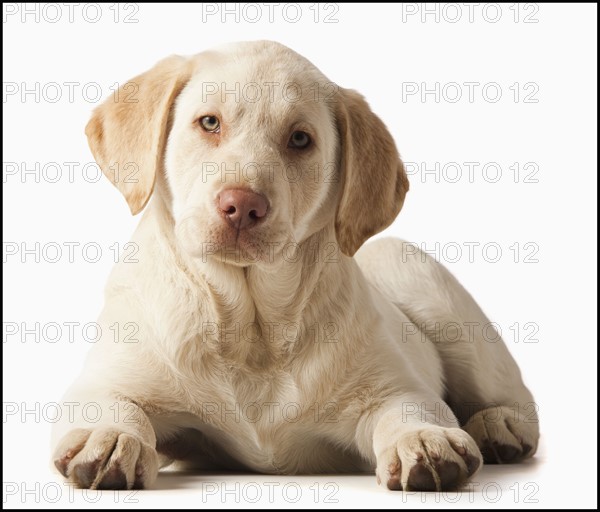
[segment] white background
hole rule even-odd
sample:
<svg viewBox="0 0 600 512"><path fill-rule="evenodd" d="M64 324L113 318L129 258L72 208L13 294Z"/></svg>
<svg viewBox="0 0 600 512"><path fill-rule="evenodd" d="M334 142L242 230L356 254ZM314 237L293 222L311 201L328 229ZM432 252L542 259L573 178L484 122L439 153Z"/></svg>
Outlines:
<svg viewBox="0 0 600 512"><path fill-rule="evenodd" d="M248 506L260 490L258 505L345 507L453 506L596 507L596 333L597 27L596 5L429 5L433 12L422 19L422 4L368 6L336 4L316 8L279 5L270 10L262 3L260 21L256 7L238 5L236 14L207 16L200 5L135 5L115 7L78 6L27 4L36 11L22 19L23 4L4 4L4 32L4 206L4 505L13 507L58 506L138 506ZM226 41L273 38L306 56L333 81L363 93L391 130L411 173L411 188L403 212L385 234L403 237L425 247L448 266L499 326L539 405L542 436L539 454L525 465L483 468L471 492L447 495L392 493L376 486L374 476L268 477L257 475L162 475L154 492L88 494L72 491L49 468L49 434L54 411L46 404L56 403L79 371L90 344L83 339L82 325L94 321L102 306L103 288L116 254L109 247L127 242L139 219L130 217L125 201L106 179L93 183L94 168L84 180L81 167L92 160L83 131L99 91L104 99L114 83L123 83L169 54L193 54ZM62 338L52 344L34 333L22 339L22 327L32 328L36 322L62 324ZM98 263L85 262L82 246L89 242L98 244L103 252ZM76 322L72 344L65 322ZM56 263L43 260L57 257L54 243L64 248ZM424 86L433 91L437 81L440 95L420 93ZM449 161L461 164L462 178L448 165ZM464 162L479 162L471 177ZM472 102L465 82L476 82ZM78 162L72 180L66 162ZM77 243L70 263L66 244ZM523 182L535 167L522 168L529 161L539 170ZM515 182L514 162L523 172ZM422 164L433 172L425 173L414 167ZM469 257L469 243L480 243ZM25 174L12 163L34 170ZM34 243L40 242L38 263ZM403 97L417 86L419 93ZM452 103L460 89L463 97Z"/></svg>

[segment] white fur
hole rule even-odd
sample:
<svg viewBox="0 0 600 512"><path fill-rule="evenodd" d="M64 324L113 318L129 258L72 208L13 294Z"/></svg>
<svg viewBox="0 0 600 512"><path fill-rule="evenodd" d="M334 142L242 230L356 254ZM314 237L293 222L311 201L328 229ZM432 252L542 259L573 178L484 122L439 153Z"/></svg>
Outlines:
<svg viewBox="0 0 600 512"><path fill-rule="evenodd" d="M91 351L82 375L68 392L65 401L101 403L104 415L98 424L81 417L57 425L55 459L69 478L88 488L151 486L161 465L182 457L186 466L245 468L266 473L372 471L391 488L421 488L410 480L411 469L420 463L430 471L436 490L464 483L481 462L480 448L487 440L520 447L528 443L532 455L538 438L537 418L531 415L532 396L523 384L517 366L502 341L489 344L476 327L469 336L467 325L488 325L487 317L446 268L403 241L386 239L365 245L353 259L337 249L334 218L341 191L339 183L312 179L308 172L295 184L277 175L247 182L235 164L277 162L284 168L288 157L281 147L295 122L316 134L316 150L296 164L306 172L313 164L339 163L339 137L332 107L323 101L291 104L278 99L254 103L202 98L202 83L212 82L233 88L236 82L297 82L307 89L313 82L326 83L325 77L302 57L275 43L243 43L195 56L194 72L174 104L164 159L151 200L131 241L139 246L138 264L118 263L109 278L100 322L104 337ZM262 192L270 201L269 219L251 236L242 235L236 261L223 261L229 232L213 206L219 190L234 183ZM192 127L196 116L217 112L227 126L227 139L216 145ZM460 475L446 482L438 465L440 460L455 464ZM486 430L482 411L503 406L492 427ZM125 334L136 328L133 343L113 339L115 322ZM208 161L235 171L224 175L203 172ZM442 328L460 325L465 331L454 340L455 331ZM368 215L368 205L358 205L356 215Z"/></svg>

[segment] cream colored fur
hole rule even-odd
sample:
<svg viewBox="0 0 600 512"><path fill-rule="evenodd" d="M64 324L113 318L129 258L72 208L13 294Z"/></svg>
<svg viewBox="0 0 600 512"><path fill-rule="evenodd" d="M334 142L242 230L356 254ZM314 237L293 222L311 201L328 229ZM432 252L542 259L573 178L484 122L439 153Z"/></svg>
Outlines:
<svg viewBox="0 0 600 512"><path fill-rule="evenodd" d="M366 239L393 222L403 203L409 185L391 135L358 93L333 86L311 63L289 49L270 41L233 44L188 58L170 57L131 81L138 87L134 102L108 100L94 112L86 132L96 160L127 201L133 213L146 209L131 242L139 245L138 264L119 262L110 276L100 319L104 337L90 352L84 371L65 396L65 402L100 403L102 418L94 423L81 414L56 426L54 464L66 477L86 488L152 487L160 466L175 461L187 467L243 468L266 473L297 473L371 471L391 489L441 490L459 487L479 468L486 449L499 462L533 455L539 432L532 399L504 342L487 343L480 329L468 330L468 322L487 326L489 321L471 297L444 267L400 240L384 239L362 246ZM269 215L259 227L234 234L216 211L215 198L224 187L249 187L269 199ZM305 130L315 144L303 152L286 147L293 130ZM221 121L221 133L209 134L198 126L199 117L216 114ZM250 88L236 100L232 93L237 84L255 83L262 89L259 101L249 101ZM282 92L288 82L303 94L296 102ZM118 324L122 338L115 340L114 324Z"/></svg>

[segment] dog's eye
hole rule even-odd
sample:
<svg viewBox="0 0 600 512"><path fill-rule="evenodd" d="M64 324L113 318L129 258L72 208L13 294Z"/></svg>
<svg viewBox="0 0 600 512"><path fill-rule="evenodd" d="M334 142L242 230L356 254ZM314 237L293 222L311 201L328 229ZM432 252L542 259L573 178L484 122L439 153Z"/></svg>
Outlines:
<svg viewBox="0 0 600 512"><path fill-rule="evenodd" d="M311 142L311 138L306 132L302 131L296 131L292 133L292 134L288 143L288 147L299 149L304 149L308 147Z"/></svg>
<svg viewBox="0 0 600 512"><path fill-rule="evenodd" d="M199 121L204 130L208 132L215 133L219 132L220 128L220 124L219 119L215 116L203 116Z"/></svg>

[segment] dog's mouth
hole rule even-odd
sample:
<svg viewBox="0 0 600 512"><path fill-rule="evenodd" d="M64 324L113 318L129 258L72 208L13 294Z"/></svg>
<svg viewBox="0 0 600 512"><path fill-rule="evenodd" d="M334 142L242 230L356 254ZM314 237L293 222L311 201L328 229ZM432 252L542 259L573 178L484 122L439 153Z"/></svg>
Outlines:
<svg viewBox="0 0 600 512"><path fill-rule="evenodd" d="M244 267L255 264L268 265L276 262L286 244L280 241L281 237L272 237L268 230L260 228L249 230L239 230L227 227L204 225L189 218L179 223L176 229L177 238L183 250L191 256L205 263L209 261L217 261L229 265Z"/></svg>
<svg viewBox="0 0 600 512"><path fill-rule="evenodd" d="M191 256L204 262L210 261L218 261L225 264L244 267L255 264L268 265L278 262L284 254L293 254L295 248L291 246L289 231L282 226L278 230L274 226L258 225L252 229L238 229L234 226L210 222L204 223L196 216L188 216L176 224L176 236L182 248Z"/></svg>
<svg viewBox="0 0 600 512"><path fill-rule="evenodd" d="M219 262L236 266L246 266L259 263L269 263L274 261L274 252L267 243L266 247L251 240L245 240L246 236L238 238L234 243L222 244L211 242L205 244L202 258L210 258Z"/></svg>

